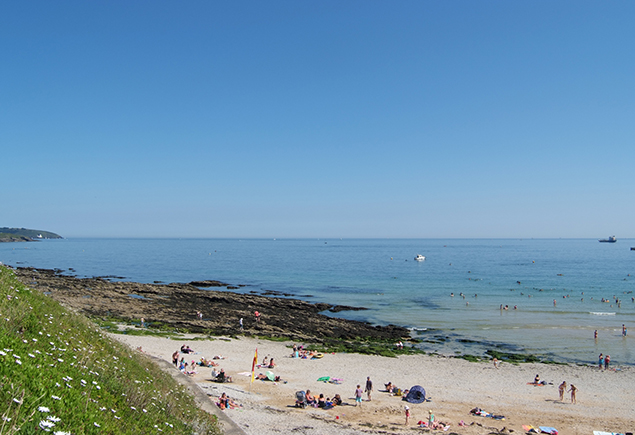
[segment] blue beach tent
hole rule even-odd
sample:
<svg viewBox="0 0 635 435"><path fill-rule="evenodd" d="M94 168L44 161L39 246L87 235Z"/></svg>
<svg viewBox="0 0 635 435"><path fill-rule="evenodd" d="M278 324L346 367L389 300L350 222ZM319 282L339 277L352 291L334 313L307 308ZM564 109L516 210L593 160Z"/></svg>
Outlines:
<svg viewBox="0 0 635 435"><path fill-rule="evenodd" d="M411 388L405 398L405 400L411 403L421 403L425 401L425 392L424 388L418 385L416 385Z"/></svg>

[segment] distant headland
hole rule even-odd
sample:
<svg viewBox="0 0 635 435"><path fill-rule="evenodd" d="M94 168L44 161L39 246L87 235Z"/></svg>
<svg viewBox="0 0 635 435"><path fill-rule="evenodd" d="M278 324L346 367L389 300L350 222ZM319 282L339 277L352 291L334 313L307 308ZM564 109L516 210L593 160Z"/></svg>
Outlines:
<svg viewBox="0 0 635 435"><path fill-rule="evenodd" d="M19 228L0 227L0 242L23 242L40 240L45 239L62 239L60 235L47 231Z"/></svg>

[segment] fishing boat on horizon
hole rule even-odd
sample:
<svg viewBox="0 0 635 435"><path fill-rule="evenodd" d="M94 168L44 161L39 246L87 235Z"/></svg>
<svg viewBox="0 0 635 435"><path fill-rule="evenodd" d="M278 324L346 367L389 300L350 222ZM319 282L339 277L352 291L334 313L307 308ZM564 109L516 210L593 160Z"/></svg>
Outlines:
<svg viewBox="0 0 635 435"><path fill-rule="evenodd" d="M599 239L599 242L614 243L616 242L616 236L613 235L606 239Z"/></svg>

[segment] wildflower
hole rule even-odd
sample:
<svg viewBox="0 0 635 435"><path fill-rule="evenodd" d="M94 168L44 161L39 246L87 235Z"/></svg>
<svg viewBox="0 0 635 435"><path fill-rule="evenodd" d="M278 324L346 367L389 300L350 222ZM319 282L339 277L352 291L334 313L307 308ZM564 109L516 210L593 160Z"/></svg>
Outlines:
<svg viewBox="0 0 635 435"><path fill-rule="evenodd" d="M12 420L12 418L4 416L2 418L3 420L8 422Z"/></svg>
<svg viewBox="0 0 635 435"><path fill-rule="evenodd" d="M122 418L118 416L114 416L114 418L119 420L120 419Z"/></svg>
<svg viewBox="0 0 635 435"><path fill-rule="evenodd" d="M61 400L61 398L57 396L53 395L50 397L55 400ZM59 387L59 384L58 385Z"/></svg>
<svg viewBox="0 0 635 435"><path fill-rule="evenodd" d="M34 357L36 356L30 353L28 353L28 356L32 358L36 358Z"/></svg>
<svg viewBox="0 0 635 435"><path fill-rule="evenodd" d="M39 422L39 427L44 430L48 432L51 431L49 430L55 426L55 424L54 423L46 420L43 420Z"/></svg>
<svg viewBox="0 0 635 435"><path fill-rule="evenodd" d="M24 342L22 343L26 343L25 344L29 342L25 339L21 340Z"/></svg>
<svg viewBox="0 0 635 435"><path fill-rule="evenodd" d="M94 422L94 424L96 427L100 427L100 425L96 422Z"/></svg>
<svg viewBox="0 0 635 435"><path fill-rule="evenodd" d="M13 401L18 404L22 404L22 400L15 398L13 398Z"/></svg>
<svg viewBox="0 0 635 435"><path fill-rule="evenodd" d="M56 382L55 386L56 384L56 387L60 387L61 385L60 384Z"/></svg>
<svg viewBox="0 0 635 435"><path fill-rule="evenodd" d="M96 387L99 391L101 388L98 384Z"/></svg>
<svg viewBox="0 0 635 435"><path fill-rule="evenodd" d="M13 354L13 357L19 359L20 359L20 356L15 354Z"/></svg>
<svg viewBox="0 0 635 435"><path fill-rule="evenodd" d="M145 409L143 409L141 410L145 413L149 412Z"/></svg>
<svg viewBox="0 0 635 435"><path fill-rule="evenodd" d="M35 342L39 341L35 338L32 338L33 343L34 342Z"/></svg>
<svg viewBox="0 0 635 435"><path fill-rule="evenodd" d="M23 363L18 359L16 359L15 362L16 363L20 365Z"/></svg>
<svg viewBox="0 0 635 435"><path fill-rule="evenodd" d="M40 406L39 408L38 406L38 411L47 413L51 411L50 410L48 407Z"/></svg>
<svg viewBox="0 0 635 435"><path fill-rule="evenodd" d="M64 362L64 360L60 358L56 359L60 362Z"/></svg>
<svg viewBox="0 0 635 435"><path fill-rule="evenodd" d="M71 432L57 431L53 433L55 434L53 435L71 435Z"/></svg>
<svg viewBox="0 0 635 435"><path fill-rule="evenodd" d="M7 354L3 351L0 350L0 355L2 356L6 356Z"/></svg>
<svg viewBox="0 0 635 435"><path fill-rule="evenodd" d="M51 421L55 423L60 421L62 420L58 417L54 416L47 416L47 420Z"/></svg>

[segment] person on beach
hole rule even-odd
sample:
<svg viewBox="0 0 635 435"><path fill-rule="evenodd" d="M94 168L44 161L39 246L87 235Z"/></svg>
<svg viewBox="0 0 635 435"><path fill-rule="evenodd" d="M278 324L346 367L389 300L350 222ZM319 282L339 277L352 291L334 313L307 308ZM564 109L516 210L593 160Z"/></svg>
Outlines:
<svg viewBox="0 0 635 435"><path fill-rule="evenodd" d="M311 395L311 391L308 389L307 388L305 395L306 400L308 405L313 405L317 404L317 401L314 396Z"/></svg>
<svg viewBox="0 0 635 435"><path fill-rule="evenodd" d="M602 369L604 361L604 358L603 353L601 353L598 358L598 365L600 370Z"/></svg>
<svg viewBox="0 0 635 435"><path fill-rule="evenodd" d="M175 366L178 366L179 358L179 351L175 351L172 356L172 361Z"/></svg>
<svg viewBox="0 0 635 435"><path fill-rule="evenodd" d="M145 328L145 319L143 317L140 319L141 327L144 328Z"/></svg>
<svg viewBox="0 0 635 435"><path fill-rule="evenodd" d="M498 359L494 357L493 360L493 364L496 369L498 369L499 365L499 363Z"/></svg>
<svg viewBox="0 0 635 435"><path fill-rule="evenodd" d="M332 401L334 406L341 406L343 402L341 398L340 394L336 394L333 398L333 400Z"/></svg>
<svg viewBox="0 0 635 435"><path fill-rule="evenodd" d="M570 386L571 400L572 405L577 403L576 399L576 395L577 389L572 383Z"/></svg>
<svg viewBox="0 0 635 435"><path fill-rule="evenodd" d="M594 332L594 339L597 340L598 338L598 332L597 328Z"/></svg>
<svg viewBox="0 0 635 435"><path fill-rule="evenodd" d="M429 410L428 424L428 428L432 429L434 425L435 419L435 417L432 411L433 410Z"/></svg>
<svg viewBox="0 0 635 435"><path fill-rule="evenodd" d="M368 375L366 382L365 389L366 394L367 392L367 400L370 401L371 401L371 395L373 387L373 384L369 376Z"/></svg>
<svg viewBox="0 0 635 435"><path fill-rule="evenodd" d="M243 330L244 329L243 322L243 318L241 317L239 321L240 326L240 330Z"/></svg>
<svg viewBox="0 0 635 435"><path fill-rule="evenodd" d="M255 311L254 314L256 322L259 322L260 321L261 313L260 315L259 311Z"/></svg>
<svg viewBox="0 0 635 435"><path fill-rule="evenodd" d="M559 388L559 399L562 403L564 395L564 394L567 388L567 384L566 381L564 381L559 385L558 390Z"/></svg>
<svg viewBox="0 0 635 435"><path fill-rule="evenodd" d="M537 374L534 379L534 380L533 384L536 385L540 384L540 376Z"/></svg>
<svg viewBox="0 0 635 435"><path fill-rule="evenodd" d="M625 326L623 323L622 328L622 335L624 338L627 334L627 331Z"/></svg>
<svg viewBox="0 0 635 435"><path fill-rule="evenodd" d="M362 405L362 398L363 392L360 385L358 384L356 389L354 393L354 395L356 402L356 407Z"/></svg>
<svg viewBox="0 0 635 435"><path fill-rule="evenodd" d="M607 370L609 369L610 359L610 355L607 354L604 360L604 366L605 370Z"/></svg>
<svg viewBox="0 0 635 435"><path fill-rule="evenodd" d="M409 406L406 405L404 408L405 410L405 425L407 426L409 424L410 412Z"/></svg>
<svg viewBox="0 0 635 435"><path fill-rule="evenodd" d="M274 358L271 358L269 363L268 368L275 368Z"/></svg>

